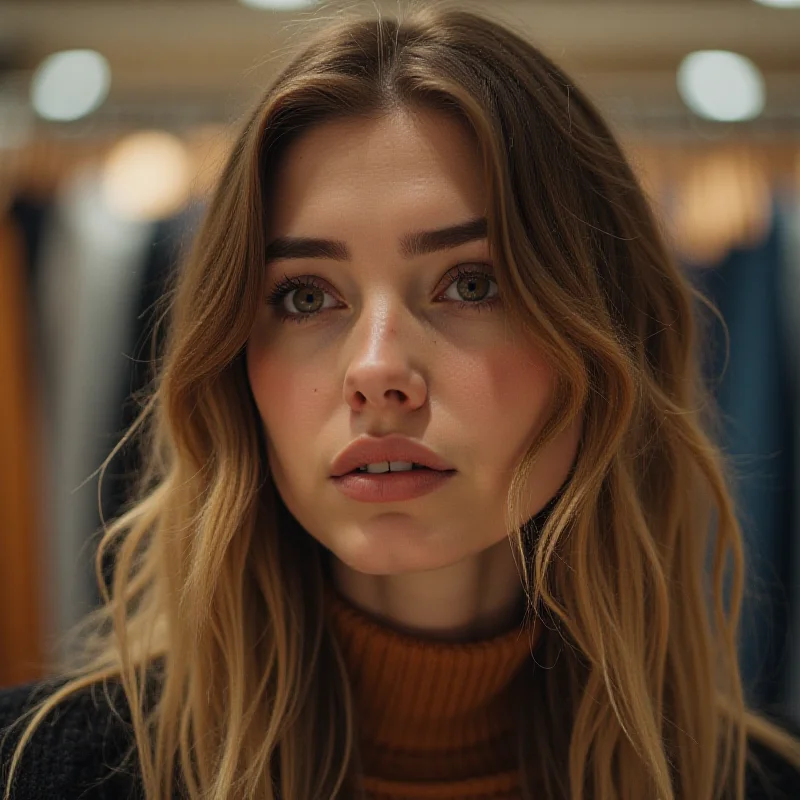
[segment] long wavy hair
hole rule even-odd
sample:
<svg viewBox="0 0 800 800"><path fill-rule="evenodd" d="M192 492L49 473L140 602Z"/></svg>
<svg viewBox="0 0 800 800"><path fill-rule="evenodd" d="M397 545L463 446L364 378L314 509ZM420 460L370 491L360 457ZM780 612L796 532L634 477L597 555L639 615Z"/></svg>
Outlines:
<svg viewBox="0 0 800 800"><path fill-rule="evenodd" d="M746 707L737 662L737 634L744 583L743 545L735 513L734 472L717 443L720 416L704 379L704 325L720 313L686 278L671 255L644 192L613 134L593 104L558 67L527 41L490 18L439 6L408 10L397 19L343 15L314 32L247 118L169 296L166 339L149 399L122 443L141 440L145 461L136 497L104 531L95 563L104 604L82 622L80 659L61 672L59 688L33 709L14 752L5 797L32 731L68 696L93 685L121 685L135 734L135 749L148 800L168 798L179 778L191 800L246 798L297 800L359 796L358 735L344 661L323 614L323 550L288 514L269 475L263 430L245 373L244 351L264 290L264 256L277 166L289 142L325 120L382 115L406 108L438 111L460 121L480 145L486 182L489 234L506 315L535 340L560 376L554 415L520 462L509 491L507 522L530 612L547 626L536 660L554 666L527 683L520 709L519 764L526 798L534 779L544 782L548 798L613 800L743 798L747 742L753 736L800 765L800 745ZM535 537L521 513L526 482L538 453L579 414L584 414L584 434L570 480Z"/></svg>

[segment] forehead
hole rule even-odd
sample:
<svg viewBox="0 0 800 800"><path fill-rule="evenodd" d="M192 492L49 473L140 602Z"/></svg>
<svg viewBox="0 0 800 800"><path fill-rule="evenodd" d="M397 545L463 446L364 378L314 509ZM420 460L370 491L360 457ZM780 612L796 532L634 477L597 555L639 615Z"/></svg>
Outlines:
<svg viewBox="0 0 800 800"><path fill-rule="evenodd" d="M355 215L378 225L405 216L407 228L431 228L483 214L487 205L479 146L463 125L442 112L430 111L403 112L371 118L343 119L323 123L304 133L287 148L274 176L274 198L270 226L277 235L298 232L315 234L307 227L341 223Z"/></svg>

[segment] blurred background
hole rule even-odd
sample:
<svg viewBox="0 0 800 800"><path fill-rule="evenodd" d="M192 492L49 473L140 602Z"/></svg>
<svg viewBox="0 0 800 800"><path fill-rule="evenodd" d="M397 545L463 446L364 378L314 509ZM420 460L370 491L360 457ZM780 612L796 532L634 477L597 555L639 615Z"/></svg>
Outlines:
<svg viewBox="0 0 800 800"><path fill-rule="evenodd" d="M241 119L301 42L309 20L333 15L342 5L332 1L319 8L310 0L0 0L0 601L0 686L44 677L44 659L58 654L59 638L99 600L92 567L101 506L106 519L118 516L137 454L127 451L115 460L99 495L96 472L138 410L132 395L147 386L154 305L199 219ZM715 392L726 416L724 445L742 475L737 491L751 574L740 649L748 697L757 707L778 709L800 721L800 393L800 0L494 0L463 5L490 11L543 49L590 94L618 132L656 207L671 246L688 275L720 306L730 333L730 360L723 374L724 338L718 326L707 341ZM376 1L347 7L395 15L397 3Z"/></svg>

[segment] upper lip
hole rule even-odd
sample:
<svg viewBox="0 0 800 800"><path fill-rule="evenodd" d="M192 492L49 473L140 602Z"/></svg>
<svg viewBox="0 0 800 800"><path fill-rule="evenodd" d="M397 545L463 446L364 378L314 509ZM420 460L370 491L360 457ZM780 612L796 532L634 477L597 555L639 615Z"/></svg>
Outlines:
<svg viewBox="0 0 800 800"><path fill-rule="evenodd" d="M427 447L409 438L398 435L389 435L379 438L367 436L357 439L336 456L331 467L332 477L339 477L368 464L390 461L402 461L415 463L439 471L446 471L454 469L447 462Z"/></svg>

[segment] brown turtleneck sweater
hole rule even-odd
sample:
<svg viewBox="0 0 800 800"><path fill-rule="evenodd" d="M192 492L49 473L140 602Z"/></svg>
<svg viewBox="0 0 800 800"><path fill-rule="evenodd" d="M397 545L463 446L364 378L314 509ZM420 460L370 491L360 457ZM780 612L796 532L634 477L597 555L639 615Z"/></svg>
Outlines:
<svg viewBox="0 0 800 800"><path fill-rule="evenodd" d="M543 630L539 621L523 631L522 625L487 640L457 643L415 637L393 629L355 607L331 586L326 586L326 609L335 635L342 648L351 681L359 728L366 795L373 800L517 800L520 796L517 754L514 680L537 644Z"/></svg>

